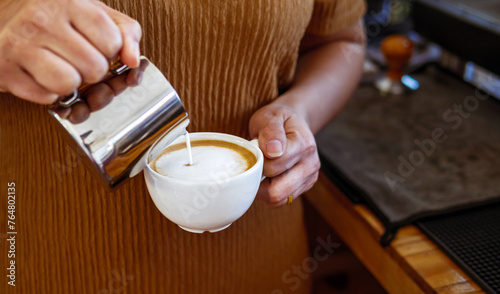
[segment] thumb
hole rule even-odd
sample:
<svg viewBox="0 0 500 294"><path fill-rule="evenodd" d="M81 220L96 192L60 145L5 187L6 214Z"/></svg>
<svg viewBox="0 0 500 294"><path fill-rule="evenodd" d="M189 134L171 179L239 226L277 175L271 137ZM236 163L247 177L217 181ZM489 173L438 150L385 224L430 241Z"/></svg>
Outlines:
<svg viewBox="0 0 500 294"><path fill-rule="evenodd" d="M140 51L139 44L141 37L142 32L140 26L135 22L125 22L121 20L116 22L117 23L122 33L123 43L123 47L120 53L121 60L125 64L131 68L137 68L140 64Z"/></svg>
<svg viewBox="0 0 500 294"><path fill-rule="evenodd" d="M140 54L139 43L142 37L142 30L140 24L135 20L126 15L107 6L103 3L99 1L96 1L98 6L102 7L106 12L113 20L120 30L122 35L123 42L123 46L120 53L120 58L123 63L131 68L137 68L140 64Z"/></svg>
<svg viewBox="0 0 500 294"><path fill-rule="evenodd" d="M287 141L286 134L284 127L284 121L282 116L278 116L271 119L267 125L260 130L258 138L259 140L259 146L262 151L267 158L272 159L280 157L283 155L286 149L286 145Z"/></svg>

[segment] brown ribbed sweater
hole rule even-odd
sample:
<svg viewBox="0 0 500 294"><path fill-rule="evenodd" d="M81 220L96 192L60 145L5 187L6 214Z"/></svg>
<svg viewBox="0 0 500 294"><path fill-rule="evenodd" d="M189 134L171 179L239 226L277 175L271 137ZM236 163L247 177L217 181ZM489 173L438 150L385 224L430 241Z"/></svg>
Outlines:
<svg viewBox="0 0 500 294"><path fill-rule="evenodd" d="M226 230L213 234L191 234L180 229L161 215L150 199L141 174L111 194L101 188L63 141L51 123L44 108L3 94L0 98L0 168L2 196L0 209L6 212L6 181L15 181L17 194L17 290L21 293L286 293L307 293L310 282L292 273L295 266L301 266L307 254L306 237L300 200L280 209L269 209L259 202L255 202L247 213ZM216 131L246 136L251 113L272 100L292 83L300 41L306 31L316 34L330 34L355 22L363 14L364 4L359 0L238 0L114 0L105 2L137 19L143 26L142 52L160 68L178 92L191 117L190 131ZM7 285L4 274L0 277L0 292L7 293ZM3 216L0 220L1 233L7 227ZM1 241L0 252L7 253L6 243Z"/></svg>

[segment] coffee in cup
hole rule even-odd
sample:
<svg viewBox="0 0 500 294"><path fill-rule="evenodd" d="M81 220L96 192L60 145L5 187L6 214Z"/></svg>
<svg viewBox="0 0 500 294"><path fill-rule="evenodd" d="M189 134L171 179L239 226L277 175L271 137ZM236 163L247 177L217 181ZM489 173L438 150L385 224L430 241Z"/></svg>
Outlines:
<svg viewBox="0 0 500 294"><path fill-rule="evenodd" d="M171 145L164 149L161 153L151 164L153 170L164 176L176 179L187 179L194 182L201 182L213 179L213 175L223 172L227 173L228 178L245 172L257 163L257 157L249 150L239 145L226 141L209 139L211 140L195 140L191 142L191 148L193 163L189 162L188 144L183 142Z"/></svg>
<svg viewBox="0 0 500 294"><path fill-rule="evenodd" d="M162 150L157 150L153 147L147 155L147 164L144 173L148 190L156 206L162 214L185 230L196 233L201 233L205 231L216 232L225 229L244 214L252 204L259 188L262 176L264 157L256 142L251 142L236 136L218 133L190 133L191 141L193 164L189 165L185 136L181 136Z"/></svg>

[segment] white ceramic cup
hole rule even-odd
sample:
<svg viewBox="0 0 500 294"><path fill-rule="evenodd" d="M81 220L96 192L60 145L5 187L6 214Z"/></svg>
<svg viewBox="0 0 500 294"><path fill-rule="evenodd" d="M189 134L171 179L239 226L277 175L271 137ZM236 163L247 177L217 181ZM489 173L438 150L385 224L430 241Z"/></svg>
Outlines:
<svg viewBox="0 0 500 294"><path fill-rule="evenodd" d="M211 176L213 180L202 182L192 182L187 179L180 180L161 175L152 169L150 163L154 159L147 155L148 163L144 171L147 187L156 206L163 215L186 231L197 233L201 233L205 231L216 232L228 227L245 213L253 202L257 193L262 177L264 157L255 140L251 142L236 136L220 133L189 133L191 141L202 140L218 140L225 141L239 145L252 152L258 160L251 168L240 174L231 177L226 172L220 172ZM170 144L185 142L185 136L181 136Z"/></svg>

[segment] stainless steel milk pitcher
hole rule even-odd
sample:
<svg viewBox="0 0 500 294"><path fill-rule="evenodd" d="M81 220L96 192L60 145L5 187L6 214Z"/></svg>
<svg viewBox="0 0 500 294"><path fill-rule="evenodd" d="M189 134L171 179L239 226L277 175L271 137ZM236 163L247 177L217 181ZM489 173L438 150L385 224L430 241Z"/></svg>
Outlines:
<svg viewBox="0 0 500 294"><path fill-rule="evenodd" d="M108 75L99 83L90 85L85 84L78 88L72 95L60 98L55 104L50 107L49 112L69 142L84 160L89 168L107 187L112 188L139 173L147 165L146 153L151 147L157 154L176 138L184 133L189 122L188 115L176 92L158 68L145 57L141 57L140 66L136 69L130 69L117 60L111 63Z"/></svg>

